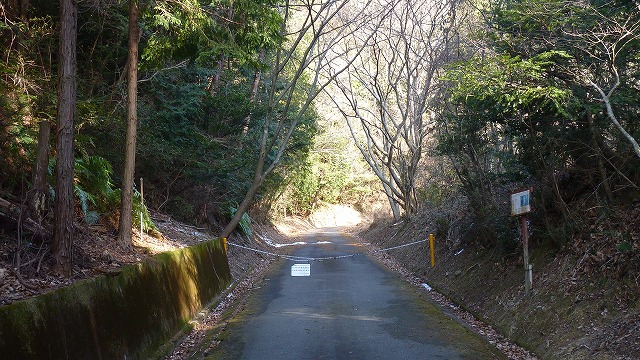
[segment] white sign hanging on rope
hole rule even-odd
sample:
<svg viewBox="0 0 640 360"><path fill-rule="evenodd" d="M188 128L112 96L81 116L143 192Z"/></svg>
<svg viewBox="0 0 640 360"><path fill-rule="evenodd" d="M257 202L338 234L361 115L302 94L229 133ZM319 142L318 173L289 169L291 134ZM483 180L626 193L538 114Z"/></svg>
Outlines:
<svg viewBox="0 0 640 360"><path fill-rule="evenodd" d="M310 264L293 264L291 268L291 276L310 276Z"/></svg>

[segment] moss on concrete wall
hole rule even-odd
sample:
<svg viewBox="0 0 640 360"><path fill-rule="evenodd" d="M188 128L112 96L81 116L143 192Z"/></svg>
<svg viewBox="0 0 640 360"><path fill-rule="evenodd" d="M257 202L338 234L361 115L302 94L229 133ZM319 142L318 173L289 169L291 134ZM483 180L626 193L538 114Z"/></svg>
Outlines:
<svg viewBox="0 0 640 360"><path fill-rule="evenodd" d="M228 285L231 277L226 256L219 240L213 240L192 247L160 254L145 263L124 267L117 276L101 276L83 281L31 299L0 307L0 358L11 359L106 359L141 358L144 351L167 340Z"/></svg>

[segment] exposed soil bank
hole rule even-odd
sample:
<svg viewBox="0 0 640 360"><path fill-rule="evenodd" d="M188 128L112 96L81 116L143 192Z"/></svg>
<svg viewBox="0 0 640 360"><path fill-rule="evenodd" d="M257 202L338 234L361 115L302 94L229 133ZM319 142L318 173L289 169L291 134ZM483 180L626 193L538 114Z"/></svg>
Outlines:
<svg viewBox="0 0 640 360"><path fill-rule="evenodd" d="M125 267L119 271L78 282L70 286L0 308L0 353L4 359L60 359L64 358L89 359L143 358L146 351L165 341L187 322L228 285L231 277L226 255L219 240L212 240L188 248L162 253L143 263Z"/></svg>
<svg viewBox="0 0 640 360"><path fill-rule="evenodd" d="M436 238L436 265L432 270L429 258L428 242L387 252L399 263L422 281L427 283L518 344L546 359L638 359L640 355L640 297L638 284L628 278L617 280L596 272L589 275L576 273L576 265L581 259L568 252L552 253L539 248L533 250L534 281L533 288L529 296L524 295L524 271L521 259L500 257L495 251L487 250L479 245L443 237ZM359 235L364 239L372 241L379 249L428 238L429 230L437 229L435 217L428 214L419 214L410 221L393 226L390 221L378 221Z"/></svg>

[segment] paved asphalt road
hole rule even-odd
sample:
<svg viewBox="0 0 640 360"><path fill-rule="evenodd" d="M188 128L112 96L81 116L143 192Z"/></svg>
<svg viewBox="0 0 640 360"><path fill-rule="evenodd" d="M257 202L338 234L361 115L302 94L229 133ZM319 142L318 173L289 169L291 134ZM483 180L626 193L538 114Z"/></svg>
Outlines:
<svg viewBox="0 0 640 360"><path fill-rule="evenodd" d="M284 260L268 274L248 301L245 308L231 323L219 338L220 344L209 354L208 359L419 359L487 359L504 358L491 345L443 313L425 298L423 291L415 288L366 256L361 255L341 259L305 262ZM362 253L364 249L351 238L333 232L308 237L309 244L297 247L293 255L317 258ZM310 277L291 277L291 266L295 263L310 263ZM416 246L416 251L425 251L423 246ZM320 240L331 244L317 244Z"/></svg>

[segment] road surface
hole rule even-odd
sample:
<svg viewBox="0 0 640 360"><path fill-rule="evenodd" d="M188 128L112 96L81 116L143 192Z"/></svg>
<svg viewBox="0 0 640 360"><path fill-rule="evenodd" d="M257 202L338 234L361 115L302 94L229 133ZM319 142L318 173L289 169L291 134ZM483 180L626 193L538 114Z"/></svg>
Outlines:
<svg viewBox="0 0 640 360"><path fill-rule="evenodd" d="M484 340L443 313L426 298L425 294L366 256L359 255L351 257L319 261L299 261L283 260L268 274L248 301L244 309L218 338L219 344L208 353L207 359L386 359L490 359L503 358L498 351ZM352 238L335 232L309 236L307 245L297 247L292 255L315 258L361 254L365 249ZM310 276L291 277L291 267L295 264L310 264ZM416 251L424 251L424 246L419 246Z"/></svg>

